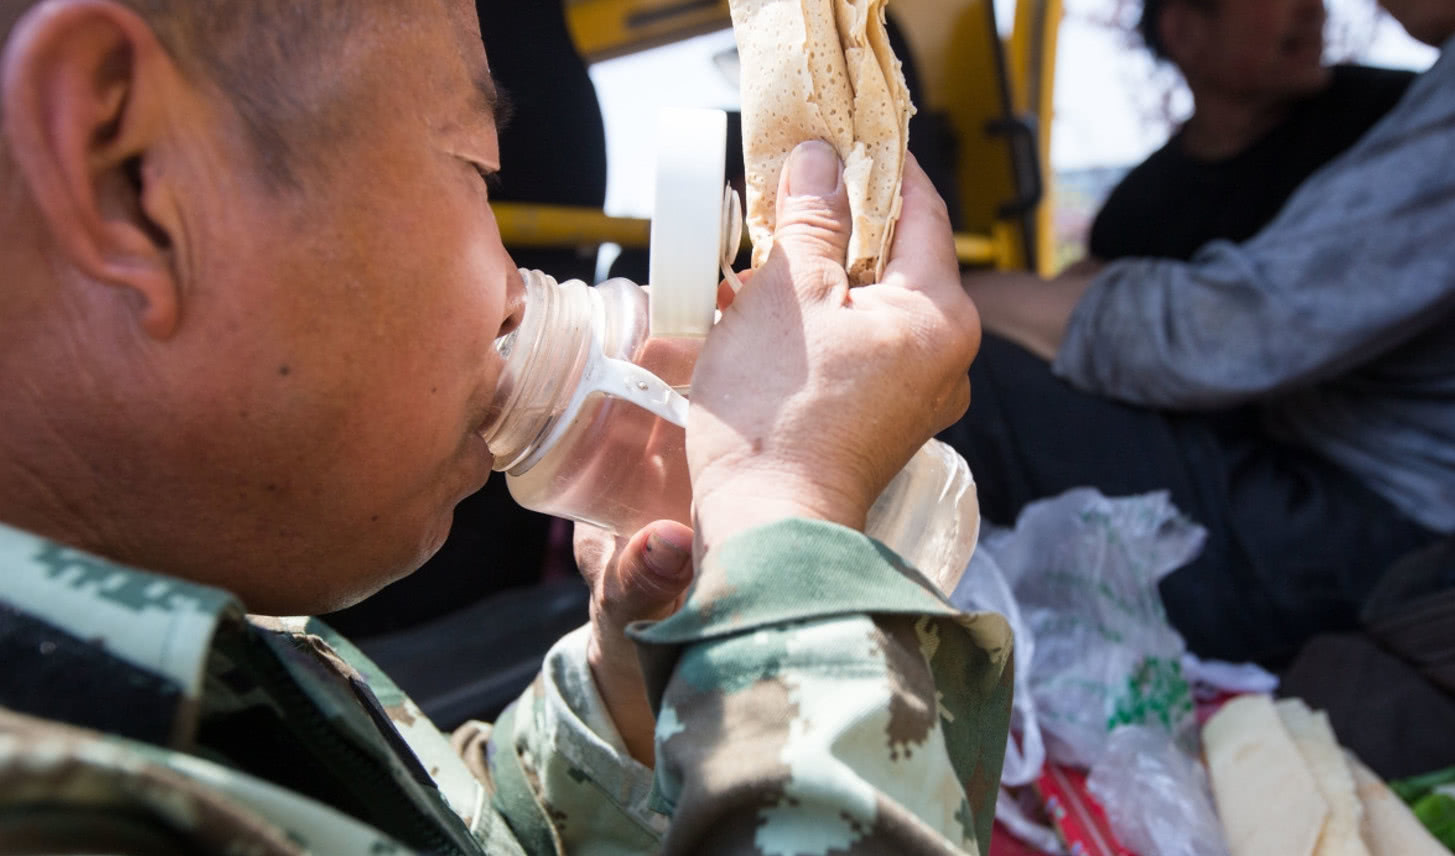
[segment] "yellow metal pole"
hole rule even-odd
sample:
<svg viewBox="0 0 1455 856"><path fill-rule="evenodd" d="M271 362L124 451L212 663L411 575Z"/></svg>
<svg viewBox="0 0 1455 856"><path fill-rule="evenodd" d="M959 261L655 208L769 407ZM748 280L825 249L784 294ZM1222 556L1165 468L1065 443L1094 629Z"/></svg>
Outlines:
<svg viewBox="0 0 1455 856"><path fill-rule="evenodd" d="M1043 173L1045 193L1036 213L1037 232L1035 268L1044 278L1056 274L1056 237L1054 232L1055 188L1051 146L1055 115L1054 106L1057 56L1059 43L1059 31L1063 13L1063 0L1044 0L1044 16L1039 58L1039 91L1035 107L1038 120L1040 162Z"/></svg>
<svg viewBox="0 0 1455 856"><path fill-rule="evenodd" d="M957 256L962 264L980 267L1003 267L1002 261L1003 251L1002 242L986 236L957 234L955 238Z"/></svg>
<svg viewBox="0 0 1455 856"><path fill-rule="evenodd" d="M1034 215L1035 231L1035 258L1030 261L1032 267L1044 277L1054 274L1055 258L1053 169L1051 163L1051 142L1054 118L1055 77L1059 30L1063 15L1063 0L1018 0L1015 23L1009 51L1013 100L1017 112L1036 117L1038 136L1038 156L1043 177L1043 198Z"/></svg>
<svg viewBox="0 0 1455 856"><path fill-rule="evenodd" d="M731 26L730 10L727 0L569 0L566 7L569 25L579 53L590 63L651 48ZM514 0L514 2L560 2L560 0Z"/></svg>
<svg viewBox="0 0 1455 856"><path fill-rule="evenodd" d="M644 249L650 244L650 220L612 217L592 208L511 203L494 203L492 207L504 242L508 247L530 248L590 247L606 243L615 243L625 248ZM957 255L963 264L978 266L1006 267L1008 255L1013 253L1014 235L1008 233L992 236L961 234L955 236Z"/></svg>
<svg viewBox="0 0 1455 856"><path fill-rule="evenodd" d="M537 248L574 247L613 243L632 248L648 247L650 236L650 220L611 217L596 209L577 207L508 203L497 203L492 206L504 242L507 246Z"/></svg>

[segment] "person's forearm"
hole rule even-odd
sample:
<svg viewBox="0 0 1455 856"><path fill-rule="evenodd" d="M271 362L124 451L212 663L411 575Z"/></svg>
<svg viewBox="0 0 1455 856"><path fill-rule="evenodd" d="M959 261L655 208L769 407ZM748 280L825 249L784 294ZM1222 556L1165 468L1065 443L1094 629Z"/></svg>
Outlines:
<svg viewBox="0 0 1455 856"><path fill-rule="evenodd" d="M825 849L849 850L865 836L883 850L910 853L986 852L1009 717L1011 637L1003 617L958 615L922 576L907 574L898 560L860 532L820 521L794 520L755 529L719 546L709 554L683 610L661 623L635 631L657 716L657 794L674 819L662 853L745 852L756 843L820 826L822 818L843 818L844 825L826 829Z"/></svg>
<svg viewBox="0 0 1455 856"><path fill-rule="evenodd" d="M997 699L978 694L974 707L940 714L935 673L927 659L925 637L957 646L959 630L952 621L937 622L916 616L857 616L825 619L711 640L684 650L676 680L663 701L673 728L660 734L659 767L664 795L672 800L673 825L662 846L663 854L752 853L756 841L790 839L796 829L815 828L827 839L823 849L852 853L865 837L875 842L874 851L925 854L985 853L989 843L980 832L989 829L1004 737L992 712ZM973 712L988 727L967 737L947 734L948 719ZM943 688L952 696L966 695L954 681L978 680L977 691L996 684L982 672L954 675ZM994 745L994 750L956 758L950 750L968 739ZM986 776L986 781L960 779L955 762Z"/></svg>
<svg viewBox="0 0 1455 856"><path fill-rule="evenodd" d="M1053 360L1061 344L1075 307L1092 282L1092 273L1067 273L1049 282L1031 274L970 274L965 277L965 289L976 305L985 331L1012 341L1047 361Z"/></svg>
<svg viewBox="0 0 1455 856"><path fill-rule="evenodd" d="M488 836L506 828L529 852L555 852L548 846L533 848L531 843L559 838L570 853L591 844L621 852L658 852L665 819L648 807L652 784L652 770L632 758L588 665L589 627L583 627L558 641L548 654L537 678L492 726L476 722L467 723L454 734L454 746L476 777L496 796L484 806L477 837L488 845L497 843ZM589 822L562 824L564 818L590 818ZM508 848L498 845L486 852L508 852ZM551 815L541 808L551 806Z"/></svg>

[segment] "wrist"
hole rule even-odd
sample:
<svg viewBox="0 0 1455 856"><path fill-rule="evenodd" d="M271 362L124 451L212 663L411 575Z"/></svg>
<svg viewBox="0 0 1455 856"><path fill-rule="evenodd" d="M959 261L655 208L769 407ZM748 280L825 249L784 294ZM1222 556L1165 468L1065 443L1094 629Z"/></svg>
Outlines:
<svg viewBox="0 0 1455 856"><path fill-rule="evenodd" d="M819 488L788 489L780 482L770 488L741 485L716 490L703 494L694 502L694 528L697 534L695 554L699 560L707 550L749 530L790 519L806 519L826 521L863 531L869 505L861 499L854 499Z"/></svg>
<svg viewBox="0 0 1455 856"><path fill-rule="evenodd" d="M985 331L1016 343L1041 359L1051 361L1055 359L1074 309L1094 278L1090 275L1064 275L1048 282L1027 273L967 276L964 281L965 290L975 303Z"/></svg>
<svg viewBox="0 0 1455 856"><path fill-rule="evenodd" d="M649 768L654 765L655 718L650 708L639 668L635 663L623 663L607 654L593 625L593 634L587 645L587 663L595 686L611 722L627 751L636 760Z"/></svg>

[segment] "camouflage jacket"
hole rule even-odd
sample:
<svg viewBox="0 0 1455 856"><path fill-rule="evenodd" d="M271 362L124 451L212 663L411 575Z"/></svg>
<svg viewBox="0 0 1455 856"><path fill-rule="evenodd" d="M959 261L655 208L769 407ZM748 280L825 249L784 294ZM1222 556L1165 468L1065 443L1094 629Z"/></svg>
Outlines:
<svg viewBox="0 0 1455 856"><path fill-rule="evenodd" d="M224 592L137 571L0 525L0 850L132 853L286 854L319 853L918 853L986 853L1010 709L1010 636L999 616L959 614L887 549L858 533L824 523L789 521L750 532L714 550L681 612L666 621L634 628L658 717L656 771L631 761L591 681L580 630L554 646L537 680L494 726L471 722L448 741L361 652L317 620L251 618Z"/></svg>

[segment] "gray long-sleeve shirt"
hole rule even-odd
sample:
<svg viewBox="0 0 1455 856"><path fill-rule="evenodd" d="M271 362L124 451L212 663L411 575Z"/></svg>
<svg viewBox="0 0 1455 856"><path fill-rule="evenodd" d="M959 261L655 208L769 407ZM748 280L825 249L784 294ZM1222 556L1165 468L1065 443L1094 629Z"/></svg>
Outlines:
<svg viewBox="0 0 1455 856"><path fill-rule="evenodd" d="M1310 178L1264 231L1243 244L1212 242L1189 263L1140 258L1108 265L1076 307L1053 369L1083 390L1150 407L1202 411L1262 401L1271 430L1342 465L1412 518L1440 532L1455 532L1455 41L1451 39L1435 66L1416 80L1402 101L1354 147Z"/></svg>

